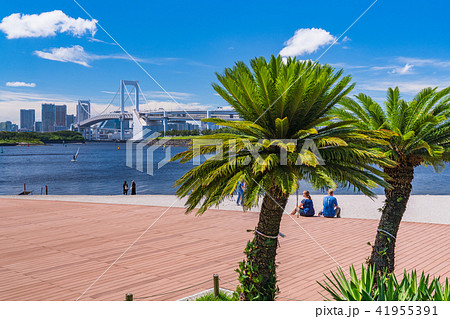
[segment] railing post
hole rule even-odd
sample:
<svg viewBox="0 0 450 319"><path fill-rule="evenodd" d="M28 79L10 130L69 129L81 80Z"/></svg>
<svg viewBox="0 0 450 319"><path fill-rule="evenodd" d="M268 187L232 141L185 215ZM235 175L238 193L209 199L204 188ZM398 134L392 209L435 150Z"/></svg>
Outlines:
<svg viewBox="0 0 450 319"><path fill-rule="evenodd" d="M48 194L48 187L46 184L45 188L45 192L47 196Z"/></svg>
<svg viewBox="0 0 450 319"><path fill-rule="evenodd" d="M127 293L125 297L125 301L133 301L133 294L129 293Z"/></svg>
<svg viewBox="0 0 450 319"><path fill-rule="evenodd" d="M214 274L213 276L214 288L214 296L217 297L219 296L219 276L218 274Z"/></svg>

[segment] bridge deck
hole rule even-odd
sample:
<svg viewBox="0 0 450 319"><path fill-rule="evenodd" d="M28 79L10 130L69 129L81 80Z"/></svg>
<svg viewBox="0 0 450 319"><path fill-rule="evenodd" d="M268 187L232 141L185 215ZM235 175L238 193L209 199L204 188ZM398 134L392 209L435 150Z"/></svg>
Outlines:
<svg viewBox="0 0 450 319"><path fill-rule="evenodd" d="M157 112L139 112L141 117L150 121L161 121L165 119L169 121L185 121L200 120L207 117L207 111L170 111L166 112L166 116L164 116L164 112ZM93 116L88 119L84 120L80 122L80 127L85 128L100 122L107 120L120 119L123 113L114 113L109 113ZM210 115L212 117L225 119L232 120L241 120L237 117L237 113L233 111L212 111ZM123 116L125 120L132 120L133 118L132 113L124 113ZM78 123L73 123L74 127L78 127ZM230 117L231 114L234 117Z"/></svg>
<svg viewBox="0 0 450 319"><path fill-rule="evenodd" d="M161 207L6 199L0 199L1 214L0 225L0 300L75 300L102 274L133 241L168 208ZM211 281L192 288L145 299L150 300L175 300L212 287L212 273L218 273L222 279L221 287L235 289L237 274L233 271L244 256L242 252L251 234L245 230L254 228L258 217L257 213L246 213L227 211L211 211L200 217L184 215L182 208L170 208L164 216L83 296L82 300L123 300L125 293L130 292L139 297L169 292L194 285L210 279ZM323 280L323 275L336 267L336 263L288 216L283 216L281 231L288 236L282 239L278 254L280 299L322 300L316 280ZM398 237L397 270L417 268L435 275L450 276L450 234L448 225L403 222ZM340 264L345 267L352 263L359 266L370 251L367 241L373 241L377 224L376 220L346 219L300 218L295 220Z"/></svg>

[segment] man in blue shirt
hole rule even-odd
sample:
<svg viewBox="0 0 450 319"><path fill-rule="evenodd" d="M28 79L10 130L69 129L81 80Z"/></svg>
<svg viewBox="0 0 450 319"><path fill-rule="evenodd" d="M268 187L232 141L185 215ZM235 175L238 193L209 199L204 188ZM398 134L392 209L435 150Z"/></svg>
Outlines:
<svg viewBox="0 0 450 319"><path fill-rule="evenodd" d="M323 209L320 213L319 211L319 216L323 216L328 218L332 218L336 216L338 218L340 218L341 209L338 205L336 198L334 196L334 192L331 188L328 192L328 196L325 196L323 200Z"/></svg>

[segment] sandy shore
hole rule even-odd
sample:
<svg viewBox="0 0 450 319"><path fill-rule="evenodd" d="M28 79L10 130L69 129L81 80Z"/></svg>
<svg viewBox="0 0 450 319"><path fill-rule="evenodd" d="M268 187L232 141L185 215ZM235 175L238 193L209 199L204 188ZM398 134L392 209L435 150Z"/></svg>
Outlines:
<svg viewBox="0 0 450 319"><path fill-rule="evenodd" d="M52 195L44 196L40 195L24 196L0 196L0 198L7 198L43 200L65 201L116 204L144 205L149 206L176 207L184 207L184 200L177 199L175 195L145 195L127 196L119 195L105 196L83 195ZM412 195L408 203L408 206L403 219L405 221L444 224L450 224L450 196L426 195ZM342 208L342 218L380 219L380 213L378 209L383 206L384 196L379 196L374 200L362 195L336 195L339 204ZM219 207L211 209L217 209L239 211L243 209L235 204L236 197L225 200ZM317 213L322 207L322 196L315 195L313 198L314 205ZM291 196L286 207L286 212L290 212L296 206L296 196ZM258 212L259 207L251 209Z"/></svg>

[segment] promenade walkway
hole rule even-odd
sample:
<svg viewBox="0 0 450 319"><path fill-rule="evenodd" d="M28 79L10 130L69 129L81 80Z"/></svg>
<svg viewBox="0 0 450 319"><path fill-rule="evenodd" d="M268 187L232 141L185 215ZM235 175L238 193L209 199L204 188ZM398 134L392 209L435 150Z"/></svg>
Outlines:
<svg viewBox="0 0 450 319"><path fill-rule="evenodd" d="M149 298L143 300L175 300L212 287L212 274L219 273L222 288L234 289L237 283L237 274L233 271L244 257L242 252L252 234L245 231L256 226L258 215L254 212L245 213L233 211L211 210L202 216L184 215L182 208L153 207L148 206L9 199L0 199L0 300L76 300L163 212L168 211L136 242L79 300L123 300L125 293L130 292L136 297L160 294L188 287L207 280L211 281L189 289ZM351 263L360 266L371 251L366 242L373 242L378 221L358 219L291 218L285 214L282 221L281 231L287 236L280 240L280 247L278 252L280 299L289 298L301 300L322 300L322 290L316 281L324 278L323 274L335 269L338 263L346 269ZM450 277L450 226L428 223L402 222L397 243L397 271L416 268L434 275ZM317 245L324 247L327 253Z"/></svg>

